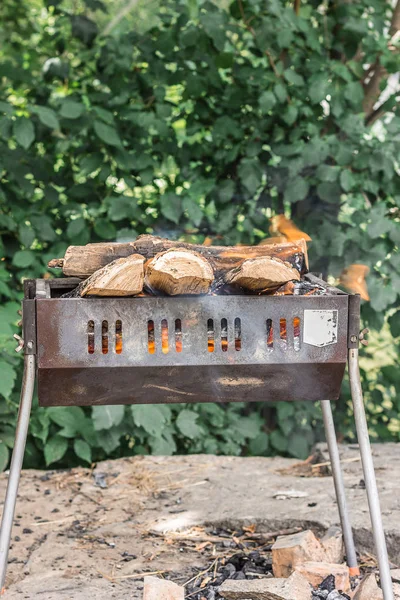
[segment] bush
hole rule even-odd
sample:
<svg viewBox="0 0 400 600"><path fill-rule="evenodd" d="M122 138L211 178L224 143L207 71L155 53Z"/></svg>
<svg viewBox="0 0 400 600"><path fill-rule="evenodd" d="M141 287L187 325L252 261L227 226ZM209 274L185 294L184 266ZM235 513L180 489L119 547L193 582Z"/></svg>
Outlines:
<svg viewBox="0 0 400 600"><path fill-rule="evenodd" d="M363 317L390 351L381 353L375 344L363 364L363 377L373 432L380 439L398 439L398 369L393 366L400 333L399 304L400 260L397 248L400 240L399 117L395 115L396 93L379 102L380 95L397 66L393 45L395 22L388 3L363 0L357 3L287 2L280 0L233 1L226 11L211 2L189 3L177 0L161 4L156 25L144 32L112 30L108 36L98 33L105 5L97 0L85 0L73 13L69 3L58 0L20 4L5 0L0 7L2 47L0 51L0 246L3 259L0 264L1 416L0 467L6 467L16 415L21 365L10 339L16 325L22 278L47 276L47 260L62 255L69 244L130 239L146 231L201 242L210 235L227 244L256 243L266 236L271 215L285 212L314 237L310 251L312 269L334 279L349 263L362 262L371 267L369 282L371 302L363 306ZM147 452L284 453L304 458L321 433L320 409L309 403L293 405L153 406L42 409L35 406L31 423L26 463L35 466L95 461L103 457ZM352 437L347 385L337 409L343 434Z"/></svg>

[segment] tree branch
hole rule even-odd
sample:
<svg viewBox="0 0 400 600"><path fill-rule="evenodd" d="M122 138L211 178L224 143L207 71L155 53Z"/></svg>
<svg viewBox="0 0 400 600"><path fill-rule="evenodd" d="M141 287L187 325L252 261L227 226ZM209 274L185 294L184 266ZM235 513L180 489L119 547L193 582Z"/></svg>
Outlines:
<svg viewBox="0 0 400 600"><path fill-rule="evenodd" d="M380 64L380 60L377 59L374 70L373 74L370 80L365 87L365 94L363 102L363 109L368 118L373 109L373 107L378 99L381 93L380 85L383 79L386 77L387 73L386 69Z"/></svg>
<svg viewBox="0 0 400 600"><path fill-rule="evenodd" d="M101 33L101 36L106 36L110 34L110 33L119 23L139 2L139 0L131 0L126 4L121 9L113 18L107 25Z"/></svg>
<svg viewBox="0 0 400 600"><path fill-rule="evenodd" d="M299 15L300 9L301 0L294 0L294 8L296 15Z"/></svg>
<svg viewBox="0 0 400 600"><path fill-rule="evenodd" d="M248 21L246 19L243 7L242 0L238 0L238 4L242 19L245 25L247 30L251 33L254 39L258 38L257 37L253 27L250 26ZM280 76L279 72L277 70L274 59L271 55L268 50L264 50L264 52L267 57L271 67L276 77L279 78Z"/></svg>
<svg viewBox="0 0 400 600"><path fill-rule="evenodd" d="M393 14L392 16L391 25L389 31L391 37L393 37L400 29L400 1L398 0L394 8Z"/></svg>
<svg viewBox="0 0 400 600"><path fill-rule="evenodd" d="M396 103L396 98L399 94L400 90L398 90L393 94L388 99L375 109L371 113L365 120L365 125L370 126L383 116L386 112L391 111L396 112L398 106Z"/></svg>
<svg viewBox="0 0 400 600"><path fill-rule="evenodd" d="M379 56L375 61L373 74L369 82L365 86L365 94L363 104L363 109L366 115L366 123L372 117L374 104L375 105L379 98L381 93L381 83L387 76L387 70L381 65ZM397 1L394 7L389 30L390 37L389 44L393 37L397 35L400 29L400 0Z"/></svg>

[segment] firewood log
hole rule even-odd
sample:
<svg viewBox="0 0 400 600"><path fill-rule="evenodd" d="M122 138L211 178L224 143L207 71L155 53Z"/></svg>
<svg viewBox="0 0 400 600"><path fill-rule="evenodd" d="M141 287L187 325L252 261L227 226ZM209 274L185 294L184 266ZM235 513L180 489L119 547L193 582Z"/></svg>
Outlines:
<svg viewBox="0 0 400 600"><path fill-rule="evenodd" d="M300 240L295 243L281 243L268 245L231 247L227 246L209 246L195 245L178 241L173 241L149 235L138 236L135 241L124 243L97 243L84 246L70 246L67 250L63 259L53 259L49 264L49 268L62 267L64 275L85 278L117 258L124 258L136 253L140 254L147 259L151 259L157 254L173 248L181 248L194 251L200 254L209 261L213 269L216 282L223 281L226 273L232 269L240 266L244 260L264 256L275 257L287 262L301 274L307 272L308 267L306 241Z"/></svg>
<svg viewBox="0 0 400 600"><path fill-rule="evenodd" d="M144 257L134 253L133 255L115 260L95 272L84 282L80 285L79 294L81 297L86 296L130 296L138 294L143 291L144 275Z"/></svg>
<svg viewBox="0 0 400 600"><path fill-rule="evenodd" d="M255 292L261 292L278 288L289 281L300 281L300 272L289 264L277 258L273 258L266 256L263 257L247 259L238 267L230 271L226 277L226 283L233 285Z"/></svg>
<svg viewBox="0 0 400 600"><path fill-rule="evenodd" d="M158 254L147 262L145 266L145 286L154 293L166 294L172 296L186 294L207 294L214 279L213 269L207 260L197 252L180 248L176 249L172 249Z"/></svg>

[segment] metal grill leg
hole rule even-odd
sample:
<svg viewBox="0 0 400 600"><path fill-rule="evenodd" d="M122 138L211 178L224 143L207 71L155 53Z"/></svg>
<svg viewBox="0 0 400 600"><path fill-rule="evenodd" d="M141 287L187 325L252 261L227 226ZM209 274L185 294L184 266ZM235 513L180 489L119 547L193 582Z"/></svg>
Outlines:
<svg viewBox="0 0 400 600"><path fill-rule="evenodd" d="M24 371L15 441L12 457L2 518L0 533L0 594L4 587L7 565L9 548L13 521L20 477L25 448L33 395L35 376L35 357L32 355L25 355L24 360Z"/></svg>
<svg viewBox="0 0 400 600"><path fill-rule="evenodd" d="M359 575L359 570L354 541L346 498L342 471L341 467L331 404L329 400L321 401L321 406L325 430L326 439L328 447L333 477L339 513L345 546L347 561L351 576Z"/></svg>
<svg viewBox="0 0 400 600"><path fill-rule="evenodd" d="M369 509L380 575L380 581L383 593L384 600L394 600L393 590L386 544L376 480L365 412L360 377L358 358L358 349L350 349L348 359L351 391L354 410L354 414L366 488L369 506Z"/></svg>

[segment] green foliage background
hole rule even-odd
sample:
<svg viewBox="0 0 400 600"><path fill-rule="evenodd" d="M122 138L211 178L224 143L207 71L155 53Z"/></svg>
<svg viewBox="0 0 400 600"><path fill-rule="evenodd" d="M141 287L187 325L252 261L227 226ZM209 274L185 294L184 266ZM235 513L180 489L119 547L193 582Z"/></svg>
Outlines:
<svg viewBox="0 0 400 600"><path fill-rule="evenodd" d="M373 437L385 440L399 440L399 370L396 364L399 343L400 243L399 118L396 114L396 92L375 105L391 74L398 70L398 55L393 40L397 25L390 3L381 0L337 1L307 0L296 6L283 0L241 0L223 4L179 0L139 4L132 13L119 20L123 4L106 6L98 0L74 1L48 0L2 1L0 8L0 256L0 468L6 467L13 441L21 373L21 358L15 355L12 334L16 331L22 278L45 276L47 260L62 255L68 245L107 240L127 240L147 231L202 242L207 235L221 235L224 244L256 243L266 236L271 215L284 212L314 237L310 248L311 268L333 278L349 263L362 262L372 267L368 283L372 301L362 307L364 324L373 327L372 344L364 354L362 375ZM69 465L125 454L191 452L262 454L283 453L303 458L322 433L319 407L309 403L279 405L244 405L153 406L33 409L26 459L26 466ZM343 436L353 437L348 386L345 382L336 413Z"/></svg>

